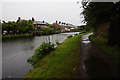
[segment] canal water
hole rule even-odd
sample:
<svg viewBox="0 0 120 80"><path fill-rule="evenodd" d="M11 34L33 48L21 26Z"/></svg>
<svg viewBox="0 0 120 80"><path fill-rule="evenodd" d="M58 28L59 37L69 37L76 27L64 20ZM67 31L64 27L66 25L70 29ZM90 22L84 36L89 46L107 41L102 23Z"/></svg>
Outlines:
<svg viewBox="0 0 120 80"><path fill-rule="evenodd" d="M27 63L27 58L31 57L33 52L34 52L35 48L36 48L41 44L42 44L43 41L47 41L49 40L48 37L49 37L51 42L55 43L56 41L60 42L60 43L65 41L66 40L68 35L79 34L79 32L70 32L72 33L67 33L55 34L47 36L38 36L31 38L26 38L11 40L7 40L2 42L2 77L5 78L23 78L25 75L26 74L28 73L30 69L33 69L33 66L31 64Z"/></svg>

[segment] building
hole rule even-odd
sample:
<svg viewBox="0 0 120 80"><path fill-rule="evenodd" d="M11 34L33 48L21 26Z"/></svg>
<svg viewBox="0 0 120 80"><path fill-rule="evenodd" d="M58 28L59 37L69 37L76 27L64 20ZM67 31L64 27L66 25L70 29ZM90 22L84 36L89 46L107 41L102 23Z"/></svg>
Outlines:
<svg viewBox="0 0 120 80"><path fill-rule="evenodd" d="M62 25L61 27L60 25L56 23L52 24L54 25L54 27L58 29L62 29Z"/></svg>
<svg viewBox="0 0 120 80"><path fill-rule="evenodd" d="M55 23L53 24L56 29L59 29L63 31L61 32L68 31L69 31L77 29L77 27L71 24L65 24Z"/></svg>
<svg viewBox="0 0 120 80"><path fill-rule="evenodd" d="M42 27L47 27L48 26L47 22L43 21L35 21L35 20L32 16L32 19L34 27L35 28L39 27L37 26Z"/></svg>
<svg viewBox="0 0 120 80"><path fill-rule="evenodd" d="M47 27L47 23L43 21L34 21L33 23L35 28L39 26L42 27Z"/></svg>
<svg viewBox="0 0 120 80"><path fill-rule="evenodd" d="M56 23L54 23L54 27L58 28L62 30L68 31L72 30L77 29L77 26L67 23L66 23L59 21L59 24L56 20Z"/></svg>

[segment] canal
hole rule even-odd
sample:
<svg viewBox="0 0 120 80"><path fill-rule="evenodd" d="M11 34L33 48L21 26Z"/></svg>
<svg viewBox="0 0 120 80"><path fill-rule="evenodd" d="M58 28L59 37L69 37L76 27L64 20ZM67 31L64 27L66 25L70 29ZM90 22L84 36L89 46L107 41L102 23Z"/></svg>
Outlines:
<svg viewBox="0 0 120 80"><path fill-rule="evenodd" d="M47 36L38 36L31 38L18 39L12 40L7 40L2 42L2 78L23 78L25 75L26 74L28 73L30 69L33 69L33 66L31 64L27 63L27 58L31 57L33 52L34 52L35 48L36 48L41 44L42 44L43 41L47 41L49 40L48 37L49 37L51 42L55 43L56 41L60 42L60 43L65 41L66 40L68 35L73 35L77 33L77 34L80 32L71 32L69 33L65 33L55 34Z"/></svg>

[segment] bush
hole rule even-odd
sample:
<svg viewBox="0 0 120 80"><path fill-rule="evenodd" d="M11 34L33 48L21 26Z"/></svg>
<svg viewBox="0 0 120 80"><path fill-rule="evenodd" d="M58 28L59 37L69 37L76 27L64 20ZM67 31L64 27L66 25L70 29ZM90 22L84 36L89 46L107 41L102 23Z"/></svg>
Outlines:
<svg viewBox="0 0 120 80"><path fill-rule="evenodd" d="M40 45L39 53L36 55L41 55L39 54L43 55L47 55L51 50L54 50L54 44L50 42L49 43L43 42L44 43Z"/></svg>
<svg viewBox="0 0 120 80"><path fill-rule="evenodd" d="M66 37L69 38L73 37L74 36L70 35L68 36Z"/></svg>
<svg viewBox="0 0 120 80"><path fill-rule="evenodd" d="M41 35L41 32L36 32L36 35L39 36Z"/></svg>
<svg viewBox="0 0 120 80"><path fill-rule="evenodd" d="M86 33L85 29L84 31L83 29L82 33Z"/></svg>
<svg viewBox="0 0 120 80"><path fill-rule="evenodd" d="M27 61L32 63L33 65L45 56L49 54L51 51L55 49L54 46L54 44L50 42L48 43L44 42L37 48L36 48L33 56L29 58L28 59Z"/></svg>
<svg viewBox="0 0 120 80"><path fill-rule="evenodd" d="M77 33L74 35L79 35Z"/></svg>
<svg viewBox="0 0 120 80"><path fill-rule="evenodd" d="M61 43L60 44L57 40L56 45L60 45Z"/></svg>

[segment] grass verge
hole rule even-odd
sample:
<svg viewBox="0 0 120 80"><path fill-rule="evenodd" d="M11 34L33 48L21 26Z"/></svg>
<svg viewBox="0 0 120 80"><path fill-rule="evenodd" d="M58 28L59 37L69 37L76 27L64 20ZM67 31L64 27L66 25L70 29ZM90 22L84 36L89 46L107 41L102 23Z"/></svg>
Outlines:
<svg viewBox="0 0 120 80"><path fill-rule="evenodd" d="M120 59L119 61L120 57L120 47L116 46L107 46L102 43L102 41L101 41L97 38L94 36L94 34L90 36L90 40L94 43L92 44L95 44L95 46L101 49L108 58L109 59L112 61L113 61L113 63L117 66L119 66Z"/></svg>
<svg viewBox="0 0 120 80"><path fill-rule="evenodd" d="M48 55L46 56L33 66L36 67L32 70L30 70L30 72L24 77L27 78L78 78L79 76L79 72L80 56L80 43L81 35L83 34L78 34L80 35L75 35L75 36L68 39L56 48L56 50L55 50Z"/></svg>

